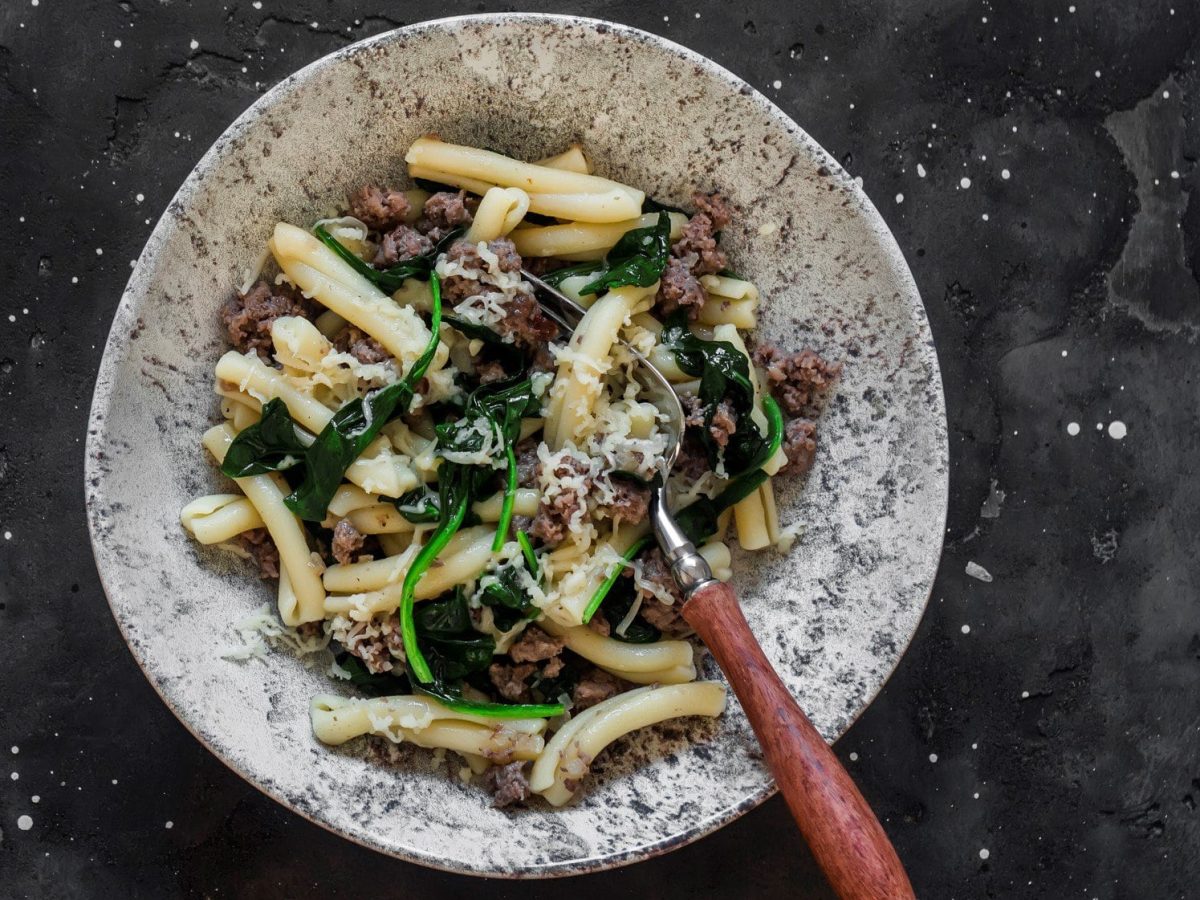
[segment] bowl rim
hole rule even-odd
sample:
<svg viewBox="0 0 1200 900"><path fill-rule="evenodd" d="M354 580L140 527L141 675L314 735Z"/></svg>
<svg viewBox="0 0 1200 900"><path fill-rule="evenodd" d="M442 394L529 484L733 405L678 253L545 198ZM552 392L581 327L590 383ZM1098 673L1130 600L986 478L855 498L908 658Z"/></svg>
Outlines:
<svg viewBox="0 0 1200 900"><path fill-rule="evenodd" d="M930 395L936 398L935 419L946 423L945 395L937 353L924 304L906 259L889 227L855 178L778 105L735 73L702 54L659 34L610 20L567 14L531 12L493 12L428 19L388 30L334 50L291 73L265 92L233 120L195 164L159 217L139 257L119 301L105 343L93 390L84 449L84 488L86 509L90 511L102 492L92 482L98 478L96 450L112 395L120 334L118 327L149 271L143 264L157 255L172 226L171 210L188 202L228 147L296 85L307 82L324 70L375 46L428 32L449 32L475 24L515 24L580 26L602 35L610 31L701 67L759 106L791 134L800 139L854 198L857 211L877 237L895 269L916 323L929 337L922 358L930 373ZM87 517L93 560L112 615L131 655L161 701L190 734L229 769L268 798L310 822L357 845L403 861L452 874L485 878L542 879L565 877L623 867L670 852L709 835L762 804L778 791L769 774L764 785L735 805L672 836L615 853L501 870L450 862L424 851L373 843L367 834L351 833L276 794L203 736L166 694L134 648L117 609L99 550L103 537L98 533L96 520L90 513ZM945 543L941 539L921 567L928 571L928 588L921 600L920 613L889 671L842 728L833 743L843 736L878 696L905 658L928 606ZM943 427L936 463L941 463L941 504L936 507L938 535L944 535L949 495L949 430Z"/></svg>

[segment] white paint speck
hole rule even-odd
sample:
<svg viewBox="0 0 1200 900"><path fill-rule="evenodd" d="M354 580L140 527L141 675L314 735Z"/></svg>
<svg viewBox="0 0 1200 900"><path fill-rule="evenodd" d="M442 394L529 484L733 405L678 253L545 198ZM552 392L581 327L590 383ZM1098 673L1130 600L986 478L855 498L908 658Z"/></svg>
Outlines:
<svg viewBox="0 0 1200 900"><path fill-rule="evenodd" d="M918 163L917 168L917 173L920 178L925 178L927 173L925 168L922 164Z"/></svg>
<svg viewBox="0 0 1200 900"><path fill-rule="evenodd" d="M971 178L963 176L960 180L960 187L963 189L969 189L971 186Z"/></svg>
<svg viewBox="0 0 1200 900"><path fill-rule="evenodd" d="M1121 420L1115 420L1108 427L1108 432L1110 437L1116 440L1120 440L1126 437L1127 433L1127 427Z"/></svg>
<svg viewBox="0 0 1200 900"><path fill-rule="evenodd" d="M969 561L965 568L965 573L969 576L986 583L991 583L994 577L984 568L973 561Z"/></svg>
<svg viewBox="0 0 1200 900"><path fill-rule="evenodd" d="M103 249L99 247L98 246L95 250L97 256L99 256L103 255Z"/></svg>
<svg viewBox="0 0 1200 900"><path fill-rule="evenodd" d="M938 759L938 755L935 753L931 753L928 758L930 763L937 763Z"/></svg>
<svg viewBox="0 0 1200 900"><path fill-rule="evenodd" d="M193 38L190 41L189 48L194 51L200 47L199 42Z"/></svg>
<svg viewBox="0 0 1200 900"><path fill-rule="evenodd" d="M79 280L77 276L73 276L71 280L72 285L73 284L77 284Z"/></svg>
<svg viewBox="0 0 1200 900"><path fill-rule="evenodd" d="M11 531L6 530L4 533L4 540L12 540L12 535ZM14 748L13 752L15 753L18 751Z"/></svg>
<svg viewBox="0 0 1200 900"><path fill-rule="evenodd" d="M1170 178L1177 180L1180 176L1178 170L1172 170L1170 174Z"/></svg>
<svg viewBox="0 0 1200 900"><path fill-rule="evenodd" d="M19 748L16 744L11 747L11 753L15 755L19 753Z"/></svg>
<svg viewBox="0 0 1200 900"><path fill-rule="evenodd" d="M991 854L987 848L983 848L979 850L979 856L981 860L987 860ZM1073 12L1073 6L1072 9Z"/></svg>
<svg viewBox="0 0 1200 900"><path fill-rule="evenodd" d="M33 823L32 818L28 815L20 815L17 820L17 825L20 830L25 831L31 830ZM34 5L37 5L37 0L33 0Z"/></svg>
<svg viewBox="0 0 1200 900"><path fill-rule="evenodd" d="M31 0L31 6L36 7L39 5L39 0Z"/></svg>
<svg viewBox="0 0 1200 900"><path fill-rule="evenodd" d="M167 829L172 829L174 825L173 821L169 820L165 822L165 826L163 826Z"/></svg>
<svg viewBox="0 0 1200 900"><path fill-rule="evenodd" d="M40 802L40 796L38 795L32 795L31 800L32 803L37 804Z"/></svg>
<svg viewBox="0 0 1200 900"><path fill-rule="evenodd" d="M857 752L850 752L849 757L850 761L857 761L859 757L858 756Z"/></svg>
<svg viewBox="0 0 1200 900"><path fill-rule="evenodd" d="M904 199L903 193L897 193L895 200L896 203L899 204L903 203Z"/></svg>
<svg viewBox="0 0 1200 900"><path fill-rule="evenodd" d="M1099 422L1096 425L1096 430L1099 431L1103 431L1104 427L1103 423Z"/></svg>
<svg viewBox="0 0 1200 900"><path fill-rule="evenodd" d="M1099 78L1101 77L1101 71L1099 70L1095 70L1094 75L1094 77Z"/></svg>
<svg viewBox="0 0 1200 900"><path fill-rule="evenodd" d="M1004 180L1009 180L1011 177L1011 173L1009 169L1006 168L1001 170L1001 178Z"/></svg>
<svg viewBox="0 0 1200 900"><path fill-rule="evenodd" d="M1163 90L1162 94L1162 98L1165 99L1169 99L1171 93L1167 90Z"/></svg>
<svg viewBox="0 0 1200 900"><path fill-rule="evenodd" d="M773 88L777 90L781 89L782 85L781 80L777 79L772 82Z"/></svg>
<svg viewBox="0 0 1200 900"><path fill-rule="evenodd" d="M1068 350L1065 349L1061 351L1061 356L1064 358L1068 356Z"/></svg>
<svg viewBox="0 0 1200 900"><path fill-rule="evenodd" d="M1080 425L1076 422L1069 422L1066 428L1067 433L1071 436L1077 436L1080 432Z"/></svg>
<svg viewBox="0 0 1200 900"><path fill-rule="evenodd" d="M18 781L20 776L18 772L14 771L10 774L11 781Z"/></svg>
<svg viewBox="0 0 1200 900"><path fill-rule="evenodd" d="M1071 4L1068 8L1068 12L1072 14L1076 13L1076 6Z"/></svg>
<svg viewBox="0 0 1200 900"><path fill-rule="evenodd" d="M970 634L971 629L969 624L963 624L961 627L961 632L964 634Z"/></svg>
<svg viewBox="0 0 1200 900"><path fill-rule="evenodd" d="M1028 699L1030 695L1028 690L1022 691L1021 696L1022 699Z"/></svg>
<svg viewBox="0 0 1200 900"><path fill-rule="evenodd" d="M252 4L253 8L257 10L262 9L262 4L261 0L255 0Z"/></svg>
<svg viewBox="0 0 1200 900"><path fill-rule="evenodd" d="M116 48L121 48L122 44L121 40L116 38L113 42L113 46Z"/></svg>
<svg viewBox="0 0 1200 900"><path fill-rule="evenodd" d="M111 780L111 782L113 785L117 785L118 783L118 779L115 779L115 778Z"/></svg>
<svg viewBox="0 0 1200 900"><path fill-rule="evenodd" d="M984 222L985 220L985 222L989 221L989 214L987 213L983 213L981 217Z"/></svg>
<svg viewBox="0 0 1200 900"><path fill-rule="evenodd" d="M978 798L979 800L980 795L977 791L973 794L973 798L977 800Z"/></svg>

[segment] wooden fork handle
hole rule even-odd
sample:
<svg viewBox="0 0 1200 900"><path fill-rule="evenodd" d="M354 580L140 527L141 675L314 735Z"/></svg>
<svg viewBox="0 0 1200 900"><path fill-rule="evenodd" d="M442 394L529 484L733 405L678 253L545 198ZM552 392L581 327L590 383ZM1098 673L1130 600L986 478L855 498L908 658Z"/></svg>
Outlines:
<svg viewBox="0 0 1200 900"><path fill-rule="evenodd" d="M733 688L759 740L765 760L815 858L836 893L847 900L891 900L914 897L906 872L882 827L842 764L802 711L762 651L743 614L733 589L725 583L709 582L698 587L682 608L683 618L694 628L716 659Z"/></svg>

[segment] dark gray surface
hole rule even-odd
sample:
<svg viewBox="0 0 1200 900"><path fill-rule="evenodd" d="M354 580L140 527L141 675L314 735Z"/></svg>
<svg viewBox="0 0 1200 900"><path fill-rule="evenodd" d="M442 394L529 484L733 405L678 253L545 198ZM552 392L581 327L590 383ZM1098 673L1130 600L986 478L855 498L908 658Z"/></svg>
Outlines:
<svg viewBox="0 0 1200 900"><path fill-rule="evenodd" d="M1195 59L1200 12L1190 3L1056 2L853 4L826 1L802 6L757 2L741 13L710 4L588 3L526 6L604 16L661 33L711 56L765 91L858 176L895 231L926 301L944 369L954 462L946 553L927 616L897 675L837 748L887 825L922 897L1183 897L1195 894L1200 836L1200 621L1196 603L1197 453L1200 215L1190 202L1196 179ZM0 687L0 896L454 896L485 889L490 896L827 896L778 799L712 837L653 862L564 884L481 884L392 861L345 843L274 805L219 764L175 722L136 668L109 615L91 560L81 501L82 441L94 370L123 284L153 221L207 145L263 88L348 40L439 14L514 8L495 4L243 2L13 0L0 6L0 215L6 239L0 307L0 623L9 643ZM972 560L995 578L987 584L963 574ZM1109 436L1114 420L1128 427L1121 441Z"/></svg>

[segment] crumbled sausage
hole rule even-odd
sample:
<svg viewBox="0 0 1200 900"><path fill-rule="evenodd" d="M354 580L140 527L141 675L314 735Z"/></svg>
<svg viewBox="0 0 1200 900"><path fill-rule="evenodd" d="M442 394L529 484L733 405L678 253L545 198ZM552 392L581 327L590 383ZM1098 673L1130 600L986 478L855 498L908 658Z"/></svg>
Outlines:
<svg viewBox="0 0 1200 900"><path fill-rule="evenodd" d="M347 325L337 336L334 342L335 348L342 352L348 353L364 364L380 363L392 357L380 343L356 327Z"/></svg>
<svg viewBox="0 0 1200 900"><path fill-rule="evenodd" d="M605 637L611 636L611 626L602 610L597 610L588 623L588 627L592 630Z"/></svg>
<svg viewBox="0 0 1200 900"><path fill-rule="evenodd" d="M391 671L394 666L393 660L405 658L402 634L398 616L393 614L379 620L355 622L350 628L342 642L347 652L361 659L370 673L377 674ZM366 635L367 630L376 631L371 635Z"/></svg>
<svg viewBox="0 0 1200 900"><path fill-rule="evenodd" d="M545 496L540 499L537 513L530 528L530 535L552 545L560 543L565 537L571 520L584 506L584 495L575 490L564 489L549 499ZM556 465L553 474L557 478L581 474L587 471L585 464L572 456L564 455ZM540 479L543 464L539 464L538 469Z"/></svg>
<svg viewBox="0 0 1200 900"><path fill-rule="evenodd" d="M707 426L710 437L717 446L723 448L727 446L731 435L737 431L737 425L734 408L728 400L723 399L718 404L712 416L712 420ZM682 398L685 411L685 426L705 428L704 407L696 396L689 395Z"/></svg>
<svg viewBox="0 0 1200 900"><path fill-rule="evenodd" d="M280 574L279 564L280 560L278 551L271 537L265 528L259 528L244 532L239 536L238 543L253 559L259 567L260 577L265 579L272 578L278 578Z"/></svg>
<svg viewBox="0 0 1200 900"><path fill-rule="evenodd" d="M753 361L765 371L773 394L790 416L807 416L815 414L815 406L822 393L840 374L842 367L840 362L831 363L809 348L790 354L783 353L773 344L764 342L757 345L752 353Z"/></svg>
<svg viewBox="0 0 1200 900"><path fill-rule="evenodd" d="M402 223L410 211L410 203L404 192L381 188L375 185L367 184L350 196L350 213L373 230L382 231Z"/></svg>
<svg viewBox="0 0 1200 900"><path fill-rule="evenodd" d="M390 266L404 260L430 253L435 247L430 238L408 225L402 224L382 235L373 261L376 266Z"/></svg>
<svg viewBox="0 0 1200 900"><path fill-rule="evenodd" d="M502 380L506 378L508 374L502 364L498 361L489 361L477 362L475 365L475 374L481 384L487 384Z"/></svg>
<svg viewBox="0 0 1200 900"><path fill-rule="evenodd" d="M505 304L505 317L497 324L497 329L502 336L511 335L515 344L530 350L541 350L552 340L558 336L559 326L546 315L534 297L530 293L520 292Z"/></svg>
<svg viewBox="0 0 1200 900"><path fill-rule="evenodd" d="M685 433L679 454L671 470L683 475L693 481L697 480L712 468L708 460L706 450L697 437L691 433Z"/></svg>
<svg viewBox="0 0 1200 900"><path fill-rule="evenodd" d="M263 358L268 359L273 347L271 336L271 327L277 318L288 316L310 317L310 306L287 285L274 286L265 281L259 281L246 293L239 292L222 306L220 316L234 347L243 353L253 351Z"/></svg>
<svg viewBox="0 0 1200 900"><path fill-rule="evenodd" d="M435 193L429 196L425 202L422 216L417 223L417 228L436 242L456 227L470 225L473 219L473 208L477 207L478 199L468 198L463 190L455 192L448 191Z"/></svg>
<svg viewBox="0 0 1200 900"><path fill-rule="evenodd" d="M520 271L522 267L522 257L517 253L514 242L506 237L501 237L488 242L488 249L498 257L497 265L502 272L511 273Z"/></svg>
<svg viewBox="0 0 1200 900"><path fill-rule="evenodd" d="M536 625L529 625L520 637L509 649L509 655L514 662L518 663L537 662L551 659L561 654L564 646L563 639L548 634Z"/></svg>
<svg viewBox="0 0 1200 900"><path fill-rule="evenodd" d="M689 319L694 320L698 317L700 309L706 301L706 295L700 283L692 271L688 259L670 257L662 274L656 299L659 311L664 315L668 315L681 308L686 309Z"/></svg>
<svg viewBox="0 0 1200 900"><path fill-rule="evenodd" d="M573 712L577 713L612 697L624 689L624 683L621 679L604 670L597 667L592 667L582 675L573 690L572 695Z"/></svg>
<svg viewBox="0 0 1200 900"><path fill-rule="evenodd" d="M695 192L692 198L696 211L707 216L712 224L713 230L719 232L726 228L731 223L733 210L728 199L718 192L707 193Z"/></svg>
<svg viewBox="0 0 1200 900"><path fill-rule="evenodd" d="M650 498L650 488L626 478L617 477L612 479L613 499L603 507L615 523L623 522L638 524L645 520L648 514Z"/></svg>
<svg viewBox="0 0 1200 900"><path fill-rule="evenodd" d="M538 453L540 439L535 436L531 436L517 442L514 449L517 461L518 486L527 488L534 487L537 481L537 474L539 462Z"/></svg>
<svg viewBox="0 0 1200 900"><path fill-rule="evenodd" d="M672 255L688 261L690 270L695 275L713 274L728 267L728 261L724 251L719 248L714 231L714 222L706 213L698 212L689 219L680 238L671 248Z"/></svg>
<svg viewBox="0 0 1200 900"><path fill-rule="evenodd" d="M531 794L529 782L524 772L524 762L516 761L505 765L493 766L485 773L485 785L493 795L493 806L499 809L527 800Z"/></svg>
<svg viewBox="0 0 1200 900"><path fill-rule="evenodd" d="M680 636L692 630L683 619L681 613L684 599L680 590L660 549L655 548L644 556L641 563L641 581L651 582L671 596L675 602L668 604L640 586L639 591L642 598L639 614L643 620L668 636Z"/></svg>
<svg viewBox="0 0 1200 900"><path fill-rule="evenodd" d="M813 421L803 418L796 418L787 423L782 446L788 461L786 465L779 470L779 474L804 475L811 469L815 457L816 447L816 427Z"/></svg>
<svg viewBox="0 0 1200 900"><path fill-rule="evenodd" d="M528 702L532 699L526 680L536 671L536 666L532 663L513 665L501 662L495 662L489 666L488 672L490 680L502 698L510 702Z"/></svg>
<svg viewBox="0 0 1200 900"><path fill-rule="evenodd" d="M333 529L332 554L338 563L345 565L353 562L363 547L365 540L364 535L359 532L348 518L341 518Z"/></svg>

